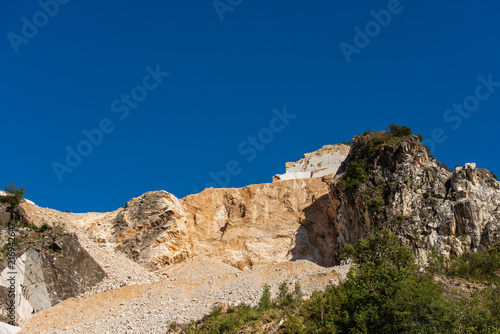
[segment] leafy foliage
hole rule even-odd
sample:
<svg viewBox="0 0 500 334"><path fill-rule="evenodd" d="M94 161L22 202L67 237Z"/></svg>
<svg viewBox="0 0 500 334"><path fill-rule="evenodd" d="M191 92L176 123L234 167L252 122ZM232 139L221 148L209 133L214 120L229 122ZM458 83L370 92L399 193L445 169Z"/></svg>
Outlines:
<svg viewBox="0 0 500 334"><path fill-rule="evenodd" d="M460 328L462 333L500 333L500 290L498 289L489 288L476 292L473 296L473 298L465 299L461 301L459 310L463 316Z"/></svg>
<svg viewBox="0 0 500 334"><path fill-rule="evenodd" d="M5 192L7 193L7 196L0 196L0 202L9 203L9 208L10 210L14 210L21 201L23 198L25 191L24 186L20 187L22 188L18 188L14 185L16 184L9 183L5 188Z"/></svg>
<svg viewBox="0 0 500 334"><path fill-rule="evenodd" d="M464 255L451 258L447 263L442 256L437 256L435 252L430 254L429 258L428 271L445 275L452 277L495 283L500 283L500 277L496 274L500 272L500 249L497 247L493 247L481 253L466 252Z"/></svg>
<svg viewBox="0 0 500 334"><path fill-rule="evenodd" d="M352 162L345 175L343 179L345 186L346 190L350 192L355 193L362 184L366 182L367 178L366 167L366 160L356 160L356 161Z"/></svg>
<svg viewBox="0 0 500 334"><path fill-rule="evenodd" d="M392 124L390 125L389 126L390 131L394 136L399 137L403 137L407 136L412 135L412 132L410 128L406 126L401 126L393 124Z"/></svg>
<svg viewBox="0 0 500 334"><path fill-rule="evenodd" d="M379 197L376 197L371 199L370 200L368 204L369 204L370 211L373 213L379 213L385 204L385 200L383 198Z"/></svg>
<svg viewBox="0 0 500 334"><path fill-rule="evenodd" d="M287 323L291 326L298 325L298 328L302 328L299 321L289 312L295 310L303 295L299 282L295 282L294 291L289 292L288 284L285 280L279 287L278 296L273 300L271 294L271 289L269 285L264 285L264 290L257 307L253 307L243 304L236 307L228 308L225 313L221 307L214 308L212 312L199 321L188 325L185 331L187 333L232 333L238 332L242 327L249 327L258 328L267 323L273 321L277 318L279 313L283 316L286 312ZM177 324L172 323L169 327L178 328Z"/></svg>
<svg viewBox="0 0 500 334"><path fill-rule="evenodd" d="M260 299L258 306L259 309L264 311L273 308L274 305L272 299L270 290L270 286L267 284L265 284L264 287L263 293Z"/></svg>

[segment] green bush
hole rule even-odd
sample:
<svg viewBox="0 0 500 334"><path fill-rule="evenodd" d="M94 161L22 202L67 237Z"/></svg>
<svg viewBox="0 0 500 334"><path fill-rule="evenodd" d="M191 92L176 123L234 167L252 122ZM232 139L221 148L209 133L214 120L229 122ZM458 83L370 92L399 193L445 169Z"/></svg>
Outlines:
<svg viewBox="0 0 500 334"><path fill-rule="evenodd" d="M0 196L0 202L9 203L9 208L12 210L16 208L23 198L25 191L24 186L20 187L22 188L18 188L14 185L16 184L9 183L5 188L5 192L9 195L5 196Z"/></svg>
<svg viewBox="0 0 500 334"><path fill-rule="evenodd" d="M233 308L228 309L226 313L223 313L221 307L214 308L211 313L207 315L191 328L186 331L188 333L199 333L222 334L236 333L239 328L258 319L261 313L256 309L242 303L237 309Z"/></svg>
<svg viewBox="0 0 500 334"><path fill-rule="evenodd" d="M276 304L277 305L281 307L288 306L295 302L299 301L302 296L302 293L300 285L297 281L294 288L294 290L291 294L289 291L288 284L285 280L280 285L278 295L275 302Z"/></svg>
<svg viewBox="0 0 500 334"><path fill-rule="evenodd" d="M263 293L261 297L259 302L258 307L261 310L268 310L272 308L274 306L273 303L270 290L270 286L267 284L265 284L264 287Z"/></svg>
<svg viewBox="0 0 500 334"><path fill-rule="evenodd" d="M487 288L473 294L472 298L468 298L462 299L458 306L458 310L462 315L461 322L459 328L462 333L486 333L490 334L495 333L500 333L500 292L498 288Z"/></svg>
<svg viewBox="0 0 500 334"><path fill-rule="evenodd" d="M494 247L485 252L479 253L467 252L462 256L453 258L447 268L446 273L449 276L463 278L471 280L475 280L500 283L500 278L494 273L500 269L500 252L498 248Z"/></svg>
<svg viewBox="0 0 500 334"><path fill-rule="evenodd" d="M452 257L449 261L445 261L444 257L440 256L433 250L428 256L428 264L426 268L428 272L441 274L452 277L494 283L500 283L500 277L496 274L500 269L500 251L498 247L492 247L486 251L476 253L468 251L461 256Z"/></svg>
<svg viewBox="0 0 500 334"><path fill-rule="evenodd" d="M52 229L52 228L49 224L45 223L43 223L41 227L38 229L42 232L46 231L47 230Z"/></svg>
<svg viewBox="0 0 500 334"><path fill-rule="evenodd" d="M498 181L498 178L496 174L492 172L491 173L492 177L497 181Z"/></svg>
<svg viewBox="0 0 500 334"><path fill-rule="evenodd" d="M343 182L347 191L354 193L359 189L359 187L367 181L367 175L365 170L366 168L366 161L362 159L352 162L347 170L345 175L343 179Z"/></svg>
<svg viewBox="0 0 500 334"><path fill-rule="evenodd" d="M294 299L297 301L301 300L303 297L304 296L299 282L300 281L296 281L294 288Z"/></svg>
<svg viewBox="0 0 500 334"><path fill-rule="evenodd" d="M410 128L406 126L401 126L393 124L392 124L390 125L389 126L390 132L396 137L403 137L407 136L412 135L412 133L411 128Z"/></svg>
<svg viewBox="0 0 500 334"><path fill-rule="evenodd" d="M313 296L310 303L304 308L311 320L305 322L313 332L320 333L338 332L343 333L446 333L457 322L452 306L443 296L430 276L417 277L416 273L418 268L411 250L401 246L398 238L385 229L366 239L360 239L355 245L345 245L343 252L344 256L351 257L356 264L349 274L349 279L337 287L331 287L322 295Z"/></svg>
<svg viewBox="0 0 500 334"><path fill-rule="evenodd" d="M370 212L375 213L379 213L385 205L385 202L383 198L378 196L377 197L370 199L368 203L370 211Z"/></svg>
<svg viewBox="0 0 500 334"><path fill-rule="evenodd" d="M405 216L402 214L400 214L396 216L394 220L395 222L399 223L403 223L405 219Z"/></svg>

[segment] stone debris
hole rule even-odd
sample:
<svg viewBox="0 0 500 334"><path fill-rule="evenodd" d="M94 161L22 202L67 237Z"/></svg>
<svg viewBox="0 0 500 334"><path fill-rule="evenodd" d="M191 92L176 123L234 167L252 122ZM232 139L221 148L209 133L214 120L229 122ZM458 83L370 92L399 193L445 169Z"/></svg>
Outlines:
<svg viewBox="0 0 500 334"><path fill-rule="evenodd" d="M336 284L341 280L346 278L349 266L325 268L305 260L272 264L252 269L240 270L216 260L205 257L199 257L165 268L171 279L160 281L150 284L143 284L119 288L105 292L94 292L76 299L68 300L34 316L30 321L23 324L23 333L165 333L170 322L184 323L198 319L210 312L213 307L218 306L225 308L243 304L257 305L262 294L264 283L270 284L273 296L277 295L279 285L284 281L288 282L292 288L296 281L300 282L305 296L310 296L314 290L324 290L328 284Z"/></svg>

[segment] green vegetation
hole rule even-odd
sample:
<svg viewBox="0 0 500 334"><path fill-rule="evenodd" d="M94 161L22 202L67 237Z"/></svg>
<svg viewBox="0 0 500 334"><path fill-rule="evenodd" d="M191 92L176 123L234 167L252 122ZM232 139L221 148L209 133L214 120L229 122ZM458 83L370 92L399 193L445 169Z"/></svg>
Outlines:
<svg viewBox="0 0 500 334"><path fill-rule="evenodd" d="M342 141L344 142L340 143L348 146L352 146L352 141Z"/></svg>
<svg viewBox="0 0 500 334"><path fill-rule="evenodd" d="M186 333L235 333L244 328L248 329L252 328L256 329L274 321L278 316L282 317L287 313L287 321L292 327L294 316L288 312L296 313L303 294L297 281L293 292L289 292L288 283L284 281L280 284L277 298L274 301L271 297L270 286L266 284L261 298L257 307L253 307L243 304L236 307L229 307L226 312L223 312L223 308L219 307L214 308L211 313L207 315L199 321L191 323L184 331ZM178 330L181 326L173 322L170 326L171 330Z"/></svg>
<svg viewBox="0 0 500 334"><path fill-rule="evenodd" d="M392 124L390 125L389 126L390 131L394 136L399 137L403 137L407 136L412 135L412 132L410 128L406 126L401 126L393 124Z"/></svg>
<svg viewBox="0 0 500 334"><path fill-rule="evenodd" d="M10 214L10 218L8 222L0 222L4 225L10 224L16 226L19 219L19 214L16 208L23 198L24 192L24 185L20 188L16 188L15 184L10 183L5 187L5 191L7 194L7 196L0 196L0 202L9 204L7 210Z"/></svg>
<svg viewBox="0 0 500 334"><path fill-rule="evenodd" d="M52 226L51 226L45 222L39 227L37 226L32 224L28 224L25 226L34 231L43 232L52 229Z"/></svg>
<svg viewBox="0 0 500 334"><path fill-rule="evenodd" d="M393 221L393 222L398 223L403 223L405 219L405 216L402 214L400 214L394 218Z"/></svg>
<svg viewBox="0 0 500 334"><path fill-rule="evenodd" d="M0 202L9 203L9 208L10 210L14 210L21 201L23 198L25 191L23 186L20 188L16 188L15 184L9 183L5 188L5 192L9 195L5 196L0 196Z"/></svg>
<svg viewBox="0 0 500 334"><path fill-rule="evenodd" d="M187 326L175 327L183 333L250 333L265 332L270 328L277 329L278 333L468 333L500 333L500 292L496 286L487 287L480 291L466 296L447 290L446 295L430 274L419 273L412 250L401 246L398 238L386 229L350 245L344 245L343 256L353 259L355 264L348 275L348 280L336 286L329 286L325 292L314 292L309 300L302 301L300 297L300 286L296 285L295 291L289 294L287 282L280 285L278 297L273 301L270 294L270 287L266 286L258 307L243 305L237 308L230 308L224 313L220 307L215 309L201 320ZM456 258L454 265L445 265L441 258L434 255L429 258L429 270L443 272L451 268L457 277L468 278L472 277L492 279L495 271L499 265L499 249L493 248L483 254L467 255L462 259Z"/></svg>
<svg viewBox="0 0 500 334"><path fill-rule="evenodd" d="M346 190L350 192L355 193L361 185L367 181L367 175L366 171L367 167L367 163L365 159L359 159L361 160L356 160L352 162L347 170L345 175L342 181L344 184Z"/></svg>
<svg viewBox="0 0 500 334"><path fill-rule="evenodd" d="M370 199L368 203L370 211L370 212L375 213L379 213L385 205L385 201L382 197L378 196L377 197Z"/></svg>
<svg viewBox="0 0 500 334"><path fill-rule="evenodd" d="M265 284L264 288L263 293L259 302L258 306L259 310L266 311L272 308L273 308L274 305L272 299L269 285Z"/></svg>
<svg viewBox="0 0 500 334"><path fill-rule="evenodd" d="M442 256L438 256L436 252L431 252L429 259L428 271L434 273L441 274L452 277L485 282L491 283L500 284L500 278L498 274L500 273L500 249L497 247L493 247L482 253L467 252L461 256L455 256L446 263Z"/></svg>
<svg viewBox="0 0 500 334"><path fill-rule="evenodd" d="M491 175L497 182L498 180L498 178L496 174L492 172L491 171Z"/></svg>
<svg viewBox="0 0 500 334"><path fill-rule="evenodd" d="M424 138L421 134L417 134L417 136L420 142L421 142L425 139Z"/></svg>

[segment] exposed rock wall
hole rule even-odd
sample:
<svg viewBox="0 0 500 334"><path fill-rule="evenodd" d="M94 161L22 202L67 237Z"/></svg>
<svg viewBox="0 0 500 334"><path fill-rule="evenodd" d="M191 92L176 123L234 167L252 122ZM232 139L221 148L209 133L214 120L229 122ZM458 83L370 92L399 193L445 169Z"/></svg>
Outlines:
<svg viewBox="0 0 500 334"><path fill-rule="evenodd" d="M15 301L15 305L16 319L21 321L30 318L32 314L50 308L51 304L44 278L41 259L37 252L30 247L25 253L16 260L13 267L7 267L0 273L0 286L7 288L10 292L14 287Z"/></svg>
<svg viewBox="0 0 500 334"><path fill-rule="evenodd" d="M199 194L188 196L180 200L165 191L149 192L128 202L124 210L119 213L113 221L113 233L107 238L135 260L150 267L160 267L167 264L177 263L188 257L203 255L222 260L236 267L241 268L294 259L308 259L324 265L331 264L329 247L326 240L330 238L328 228L322 226L330 221L327 215L327 200L328 186L321 178L306 180L292 180L274 184L252 185L237 189L207 189Z"/></svg>
<svg viewBox="0 0 500 334"><path fill-rule="evenodd" d="M95 261L80 245L75 235L66 233L60 228L55 227L44 231L34 231L28 228L16 227L15 229L17 240L13 246L13 257L15 261L15 265L11 267L9 251L5 246L0 254L0 321L7 322L11 319L7 318L10 299L9 292L12 283L15 293L15 303L16 321L29 319L33 314L48 308L66 299L80 295L102 280L107 275ZM2 244L6 245L8 235L5 229L2 229Z"/></svg>
<svg viewBox="0 0 500 334"><path fill-rule="evenodd" d="M500 241L500 183L494 179L489 171L476 168L475 164L468 164L451 172L442 164L427 154L425 149L416 136L408 136L401 138L392 137L386 133L373 133L368 135L355 137L352 151L343 164L330 188L330 207L335 211L334 218L339 235L336 248L345 242L353 242L380 227L387 227L396 233L406 245L413 247L418 258L425 263L429 249L434 249L446 256L462 254L465 250L480 251L492 246ZM366 182L355 192L347 190L343 179L347 170L355 167L355 160L366 159ZM382 144L376 140L383 136Z"/></svg>
<svg viewBox="0 0 500 334"><path fill-rule="evenodd" d="M273 182L293 179L316 178L331 174L335 174L343 161L349 153L350 147L343 144L339 144L335 145L326 145L316 151L310 153L306 153L303 158L296 162L290 162L286 163L286 174L276 175L273 178Z"/></svg>

